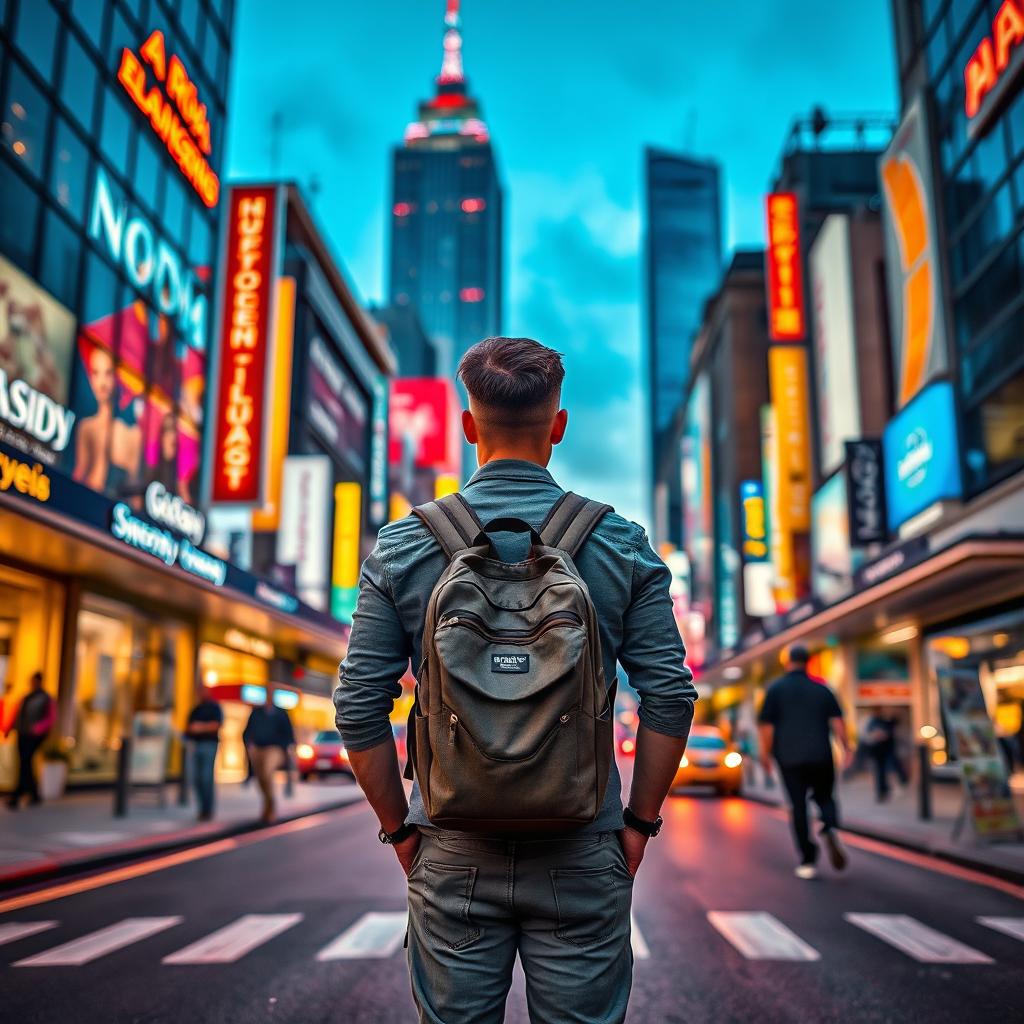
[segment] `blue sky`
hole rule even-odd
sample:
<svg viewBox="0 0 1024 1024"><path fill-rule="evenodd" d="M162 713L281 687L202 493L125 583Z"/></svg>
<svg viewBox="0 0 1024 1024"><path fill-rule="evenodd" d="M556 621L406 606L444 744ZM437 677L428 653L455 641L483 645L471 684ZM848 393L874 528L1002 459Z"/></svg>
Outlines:
<svg viewBox="0 0 1024 1024"><path fill-rule="evenodd" d="M648 143L716 158L724 168L727 247L761 244L763 237L761 202L792 119L819 103L834 113L892 113L898 106L889 0L862 0L857 4L799 0L463 0L464 59L471 90L480 100L496 146L506 195L506 333L531 335L563 352L568 370L564 400L570 411L570 430L551 467L563 485L612 502L623 515L646 521L641 257L642 150ZM444 0L238 0L230 107L228 177L279 176L318 186L312 207L357 292L368 301L383 297L390 156L419 100L431 94L441 62ZM272 162L270 125L275 110L283 114L276 166Z"/></svg>

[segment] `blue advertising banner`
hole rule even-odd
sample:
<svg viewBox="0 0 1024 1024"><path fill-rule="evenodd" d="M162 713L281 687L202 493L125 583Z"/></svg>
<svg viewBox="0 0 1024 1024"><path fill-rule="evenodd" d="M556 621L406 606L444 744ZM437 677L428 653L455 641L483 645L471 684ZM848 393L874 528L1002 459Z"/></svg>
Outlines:
<svg viewBox="0 0 1024 1024"><path fill-rule="evenodd" d="M886 492L889 528L893 530L939 500L960 498L962 486L954 397L951 383L943 381L927 387L900 411L885 429L883 441Z"/></svg>

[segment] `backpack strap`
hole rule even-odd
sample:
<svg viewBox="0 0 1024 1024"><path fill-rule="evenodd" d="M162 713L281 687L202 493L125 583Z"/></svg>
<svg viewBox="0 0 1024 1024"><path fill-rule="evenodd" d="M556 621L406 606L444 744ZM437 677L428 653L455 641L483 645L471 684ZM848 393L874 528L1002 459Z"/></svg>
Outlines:
<svg viewBox="0 0 1024 1024"><path fill-rule="evenodd" d="M412 514L419 518L438 542L450 561L458 551L471 547L482 529L482 525L478 517L461 493L456 492L412 509Z"/></svg>
<svg viewBox="0 0 1024 1024"><path fill-rule="evenodd" d="M540 532L543 544L566 552L574 558L605 513L613 511L612 506L584 498L571 492L566 492L555 503L541 527Z"/></svg>

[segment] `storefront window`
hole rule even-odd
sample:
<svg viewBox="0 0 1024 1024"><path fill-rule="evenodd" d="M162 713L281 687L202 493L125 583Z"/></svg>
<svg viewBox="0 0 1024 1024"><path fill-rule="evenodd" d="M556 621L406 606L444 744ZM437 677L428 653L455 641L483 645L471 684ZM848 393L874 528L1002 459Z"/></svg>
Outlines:
<svg viewBox="0 0 1024 1024"><path fill-rule="evenodd" d="M50 80L52 73L55 48L59 25L58 17L49 0L33 0L21 3L15 33L15 43L31 62L44 80Z"/></svg>
<svg viewBox="0 0 1024 1024"><path fill-rule="evenodd" d="M38 177L42 169L50 106L43 95L30 80L19 64L12 62L6 100L0 130L3 145L34 175Z"/></svg>
<svg viewBox="0 0 1024 1024"><path fill-rule="evenodd" d="M112 781L116 776L118 752L124 738L131 735L134 717L140 713L169 715L178 727L183 724L191 705L192 680L189 632L182 622L147 616L126 605L88 594L79 615L74 681L71 777L74 781Z"/></svg>
<svg viewBox="0 0 1024 1024"><path fill-rule="evenodd" d="M39 207L39 201L35 192L25 183L23 179L4 159L0 159L0 247L4 253L26 268L31 267L35 254L36 227Z"/></svg>
<svg viewBox="0 0 1024 1024"><path fill-rule="evenodd" d="M68 33L67 42L63 64L63 79L61 89L61 98L87 131L91 131L96 97L97 71L93 61L73 33Z"/></svg>
<svg viewBox="0 0 1024 1024"><path fill-rule="evenodd" d="M67 223L59 213L52 209L47 212L43 241L43 252L40 276L40 283L60 301L71 308L76 306L82 247L80 237Z"/></svg>
<svg viewBox="0 0 1024 1024"><path fill-rule="evenodd" d="M89 157L87 149L76 131L64 119L59 119L57 127L53 161L51 167L51 182L53 194L57 202L80 224L84 215L85 189L89 166Z"/></svg>

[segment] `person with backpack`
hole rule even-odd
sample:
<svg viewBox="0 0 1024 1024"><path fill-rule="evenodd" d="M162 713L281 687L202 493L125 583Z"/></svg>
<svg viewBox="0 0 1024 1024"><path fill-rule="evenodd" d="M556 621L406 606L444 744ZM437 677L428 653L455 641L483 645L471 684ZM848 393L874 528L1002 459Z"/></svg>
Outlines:
<svg viewBox="0 0 1024 1024"><path fill-rule="evenodd" d="M30 805L38 805L41 801L34 766L34 757L56 721L56 703L51 695L44 689L42 672L36 670L30 678L30 690L21 701L14 719L6 731L16 731L18 736L18 780L14 791L7 800L7 805L12 811L19 808L22 796L28 795Z"/></svg>
<svg viewBox="0 0 1024 1024"><path fill-rule="evenodd" d="M673 615L669 571L652 549L643 530L603 505L563 491L545 468L566 430L568 413L559 407L564 370L559 354L531 339L489 338L464 354L458 372L470 398L461 423L480 465L463 492L428 503L384 529L362 569L358 604L334 702L353 770L380 822L379 840L393 848L409 882L408 958L413 994L422 1022L497 1024L502 1020L517 952L524 968L531 1022L614 1023L625 1017L632 977L630 914L632 884L648 843L661 829L660 809L684 751L697 697ZM634 773L626 809L612 748L616 662L621 663L640 697ZM410 771L415 780L408 805L388 717L410 657L418 680L407 733Z"/></svg>

